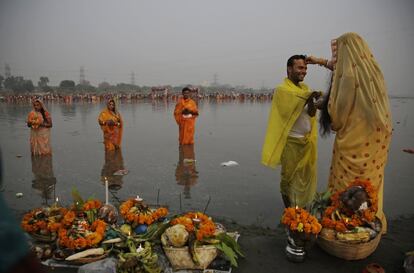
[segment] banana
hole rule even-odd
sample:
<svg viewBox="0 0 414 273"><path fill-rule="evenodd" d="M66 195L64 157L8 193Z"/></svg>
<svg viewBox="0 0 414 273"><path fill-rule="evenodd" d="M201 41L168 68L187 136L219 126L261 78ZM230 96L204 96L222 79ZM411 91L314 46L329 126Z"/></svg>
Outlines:
<svg viewBox="0 0 414 273"><path fill-rule="evenodd" d="M342 217L337 209L336 211L335 209L335 213L338 218L339 221L340 219L341 221Z"/></svg>
<svg viewBox="0 0 414 273"><path fill-rule="evenodd" d="M370 237L369 233L367 232L349 233L342 233L338 232L336 236L337 236L337 239L341 241L345 241L350 243L354 243L365 242L369 241Z"/></svg>

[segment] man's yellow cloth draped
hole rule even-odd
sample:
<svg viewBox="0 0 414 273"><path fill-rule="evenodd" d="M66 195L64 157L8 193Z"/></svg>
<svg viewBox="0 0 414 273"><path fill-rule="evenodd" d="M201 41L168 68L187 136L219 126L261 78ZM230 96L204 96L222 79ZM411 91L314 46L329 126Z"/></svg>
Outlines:
<svg viewBox="0 0 414 273"><path fill-rule="evenodd" d="M298 86L286 77L282 84L278 86L274 92L267 130L262 152L262 164L272 168L282 164L281 193L289 197L291 203L302 207L308 204L312 201L316 190L317 156L317 131L315 118L310 118L311 124L311 130L309 134L302 138L289 137L289 133L298 118L304 109L306 101L312 93L306 84L302 83Z"/></svg>
<svg viewBox="0 0 414 273"><path fill-rule="evenodd" d="M357 179L366 179L371 181L378 191L378 211L377 215L382 221L385 230L387 226L383 212L383 191L384 169L387 162L388 152L392 131L392 124L388 96L383 75L366 42L357 33L346 33L337 39L337 60L334 71L330 96L328 104L328 110L331 117L332 129L336 132L329 181L329 188L334 190L343 189L351 182Z"/></svg>

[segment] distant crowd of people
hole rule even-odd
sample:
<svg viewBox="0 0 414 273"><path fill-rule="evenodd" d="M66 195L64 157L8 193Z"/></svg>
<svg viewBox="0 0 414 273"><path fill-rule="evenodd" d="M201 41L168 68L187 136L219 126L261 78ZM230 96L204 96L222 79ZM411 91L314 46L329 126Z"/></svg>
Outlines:
<svg viewBox="0 0 414 273"><path fill-rule="evenodd" d="M31 103L35 97L36 98L44 102L74 103L77 102L96 103L105 102L110 98L114 98L118 101L127 102L134 102L144 100L165 100L178 101L181 94L177 93L150 93L146 94L138 93L105 93L101 94L91 93L67 94L49 93L44 94L32 94L6 95L0 96L0 102L13 103ZM193 92L190 96L196 100L213 101L238 101L242 102L247 101L272 101L273 92L253 93L231 92L224 92L204 93Z"/></svg>

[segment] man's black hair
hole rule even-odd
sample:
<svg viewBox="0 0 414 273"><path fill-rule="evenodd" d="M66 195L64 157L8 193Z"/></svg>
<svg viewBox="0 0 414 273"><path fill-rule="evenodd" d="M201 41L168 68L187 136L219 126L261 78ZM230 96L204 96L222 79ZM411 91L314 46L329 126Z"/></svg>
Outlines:
<svg viewBox="0 0 414 273"><path fill-rule="evenodd" d="M189 87L185 87L182 89L182 93L186 91L192 92L190 91L192 91Z"/></svg>
<svg viewBox="0 0 414 273"><path fill-rule="evenodd" d="M294 60L298 60L301 59L305 61L306 60L306 56L304 55L294 55L290 57L287 62L287 67L292 67L294 63Z"/></svg>

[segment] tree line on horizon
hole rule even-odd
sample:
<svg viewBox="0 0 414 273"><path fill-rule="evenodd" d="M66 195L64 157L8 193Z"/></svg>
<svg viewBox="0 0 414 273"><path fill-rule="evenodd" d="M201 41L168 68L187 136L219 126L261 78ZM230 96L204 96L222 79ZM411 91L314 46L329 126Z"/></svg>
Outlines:
<svg viewBox="0 0 414 273"><path fill-rule="evenodd" d="M147 93L151 92L151 86L141 86L125 83L119 83L115 85L112 85L107 82L101 82L97 87L92 85L87 81L83 81L77 84L72 80L62 80L58 86L49 86L49 78L45 76L41 76L36 87L32 81L21 76L13 76L5 77L0 74L0 90L3 92L10 92L17 94L39 92L56 92L71 93L76 92L87 93L96 92L100 93L111 92L128 92ZM243 86L234 86L227 84L219 85L204 87L200 88L207 93L212 93L220 91L229 92L234 91L246 93L265 92L271 91L272 90L263 88L259 89L250 88ZM185 85L175 86L166 85L164 87L169 89L172 93L179 93Z"/></svg>

